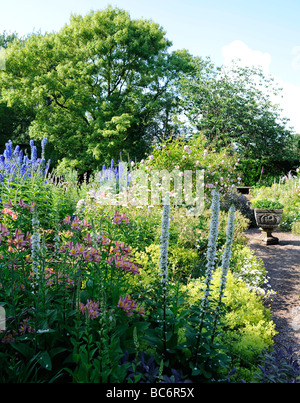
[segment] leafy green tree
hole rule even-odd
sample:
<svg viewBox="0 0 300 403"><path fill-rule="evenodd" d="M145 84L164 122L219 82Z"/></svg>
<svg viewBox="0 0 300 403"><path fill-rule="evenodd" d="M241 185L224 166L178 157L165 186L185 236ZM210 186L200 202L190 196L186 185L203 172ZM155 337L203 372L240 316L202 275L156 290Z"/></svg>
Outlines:
<svg viewBox="0 0 300 403"><path fill-rule="evenodd" d="M73 15L69 23L57 33L30 36L25 42L16 40L8 46L6 54L6 71L0 75L0 83L4 99L15 105L21 99L26 107L35 109L35 118L30 126L30 137L40 139L46 136L62 158L59 166L71 166L77 168L79 172L90 171L113 158L118 159L121 152L137 158L142 157L153 140L154 128L159 132L171 130L170 119L170 95L181 71L189 72L191 57L186 51L169 53L171 42L166 38L163 29L156 23L146 20L132 20L126 11L109 7L101 11L91 12L85 16ZM158 116L164 116L165 124L159 121Z"/></svg>
<svg viewBox="0 0 300 403"><path fill-rule="evenodd" d="M194 58L195 71L193 75L188 74L184 75L181 81L181 87L183 103L190 122L194 128L204 133L209 143L213 143L219 148L233 146L242 157L254 159L264 158L269 159L275 158L279 159L284 157L289 148L291 137L291 130L287 128L288 120L281 116L281 111L278 105L272 103L272 96L280 93L272 77L266 77L261 68L240 67L235 64L232 68L217 67L208 59Z"/></svg>
<svg viewBox="0 0 300 403"><path fill-rule="evenodd" d="M18 34L16 32L12 33L8 33L5 31L3 31L0 35L0 47L7 48L9 42L10 43L14 41L13 40L18 38Z"/></svg>
<svg viewBox="0 0 300 403"><path fill-rule="evenodd" d="M3 151L8 140L12 140L16 144L29 149L29 142L30 138L28 129L30 124L33 120L35 115L32 108L25 107L20 97L13 105L9 105L1 96L1 87L0 90L0 153ZM17 33L8 33L4 31L0 35L0 48L8 49L7 47L16 40L21 41L26 39L24 38L20 38Z"/></svg>
<svg viewBox="0 0 300 403"><path fill-rule="evenodd" d="M28 129L30 124L34 118L34 114L31 109L27 109L23 107L22 103L13 106L9 106L4 102L0 102L0 154L4 150L6 142L11 139L15 145L18 145L23 147L25 146L29 148L29 141L30 139Z"/></svg>

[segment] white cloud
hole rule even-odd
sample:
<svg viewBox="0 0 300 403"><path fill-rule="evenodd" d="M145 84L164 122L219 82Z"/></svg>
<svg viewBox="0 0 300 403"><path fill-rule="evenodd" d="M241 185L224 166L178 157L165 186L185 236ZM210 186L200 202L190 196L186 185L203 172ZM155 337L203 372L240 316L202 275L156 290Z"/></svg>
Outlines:
<svg viewBox="0 0 300 403"><path fill-rule="evenodd" d="M299 108L300 104L300 86L296 86L290 83L282 81L278 79L279 83L282 88L282 98L276 102L283 108L283 116L288 117L290 120L289 125L293 127L296 133L300 133L300 112Z"/></svg>
<svg viewBox="0 0 300 403"><path fill-rule="evenodd" d="M271 56L269 53L264 53L258 50L254 50L250 48L243 41L237 40L222 48L222 53L224 60L224 65L229 67L234 59L241 66L254 66L261 67L265 75L270 74ZM300 87L289 82L283 81L280 77L272 75L282 90L281 95L283 96L274 98L273 102L279 104L282 110L283 110L282 115L290 119L289 125L294 128L295 132L300 133L300 112L299 108L300 104ZM296 70L300 69L300 45L293 48L292 53L294 56L292 67Z"/></svg>
<svg viewBox="0 0 300 403"><path fill-rule="evenodd" d="M243 41L237 40L222 48L222 54L224 58L224 65L230 65L234 59L236 62L239 58L238 64L244 67L249 66L261 66L265 74L269 72L269 67L271 63L271 55L268 53L264 53L260 51L250 49Z"/></svg>
<svg viewBox="0 0 300 403"><path fill-rule="evenodd" d="M292 59L292 69L296 71L300 70L300 46L295 46L292 50L292 55L296 56Z"/></svg>

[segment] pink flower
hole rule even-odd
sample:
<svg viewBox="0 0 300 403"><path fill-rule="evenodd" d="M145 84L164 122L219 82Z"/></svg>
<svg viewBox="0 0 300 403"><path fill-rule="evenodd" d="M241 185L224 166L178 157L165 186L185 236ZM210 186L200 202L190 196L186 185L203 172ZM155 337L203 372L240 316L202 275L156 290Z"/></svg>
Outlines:
<svg viewBox="0 0 300 403"><path fill-rule="evenodd" d="M13 243L15 244L17 248L21 247L26 246L27 242L27 241L24 240L24 234L18 229L16 229Z"/></svg>
<svg viewBox="0 0 300 403"><path fill-rule="evenodd" d="M135 301L131 299L131 298L127 293L126 297L120 297L119 301L117 306L124 310L127 316L131 316L133 315L133 311L135 311L137 307L137 305Z"/></svg>
<svg viewBox="0 0 300 403"><path fill-rule="evenodd" d="M1 342L3 343L7 343L14 342L15 338L11 333L6 333L8 334L5 334L2 338Z"/></svg>
<svg viewBox="0 0 300 403"><path fill-rule="evenodd" d="M66 216L63 220L64 223L69 224L70 224L71 220L71 218L69 214L68 216Z"/></svg>
<svg viewBox="0 0 300 403"><path fill-rule="evenodd" d="M120 214L116 210L113 218L113 222L118 225L123 224L121 223L130 224L129 218L127 217L125 213Z"/></svg>
<svg viewBox="0 0 300 403"><path fill-rule="evenodd" d="M103 235L102 236L102 242L101 240L102 245L109 245L111 242L111 240L107 237Z"/></svg>
<svg viewBox="0 0 300 403"><path fill-rule="evenodd" d="M138 308L136 303L127 293L126 297L123 297L121 296L117 305L120 308L126 313L126 316L132 316L134 312L142 316L146 315L145 314L145 310L142 308Z"/></svg>
<svg viewBox="0 0 300 403"><path fill-rule="evenodd" d="M19 332L23 335L23 334L28 333L33 333L34 331L34 329L28 324L28 320L26 319L24 319L20 324Z"/></svg>
<svg viewBox="0 0 300 403"><path fill-rule="evenodd" d="M23 208L25 208L29 207L27 204L26 205L22 199L20 199L19 202L19 206Z"/></svg>
<svg viewBox="0 0 300 403"><path fill-rule="evenodd" d="M82 222L82 226L88 228L92 228L92 225L84 218Z"/></svg>
<svg viewBox="0 0 300 403"><path fill-rule="evenodd" d="M9 208L5 208L1 211L5 214L9 216L14 220L16 220L18 217L18 213L13 211L14 210L7 209Z"/></svg>
<svg viewBox="0 0 300 403"><path fill-rule="evenodd" d="M113 256L109 256L106 260L105 258L105 263L107 263L111 265L112 265L114 261L114 257Z"/></svg>
<svg viewBox="0 0 300 403"><path fill-rule="evenodd" d="M31 211L33 211L35 207L36 204L33 202L32 201L30 206L26 205L26 209L27 208Z"/></svg>
<svg viewBox="0 0 300 403"><path fill-rule="evenodd" d="M4 205L6 207L13 208L13 205L11 200L10 198L8 203Z"/></svg>
<svg viewBox="0 0 300 403"><path fill-rule="evenodd" d="M83 254L84 250L85 252L85 246L83 244L79 244L77 241L76 246L76 250L78 254Z"/></svg>
<svg viewBox="0 0 300 403"><path fill-rule="evenodd" d="M78 308L82 313L83 314L88 314L89 319L96 319L100 314L100 308L97 302L92 300L87 300L87 302L88 303L84 304L80 302L78 306Z"/></svg>
<svg viewBox="0 0 300 403"><path fill-rule="evenodd" d="M145 316L145 309L140 307L137 311L136 309L136 313L142 316Z"/></svg>
<svg viewBox="0 0 300 403"><path fill-rule="evenodd" d="M83 257L85 261L92 261L93 259L93 257L90 251L89 250L85 250L83 253Z"/></svg>
<svg viewBox="0 0 300 403"><path fill-rule="evenodd" d="M101 261L101 255L99 254L94 254L93 257L93 261L97 263Z"/></svg>
<svg viewBox="0 0 300 403"><path fill-rule="evenodd" d="M9 231L1 222L0 224L0 231L1 235L5 236L9 236L10 232Z"/></svg>
<svg viewBox="0 0 300 403"><path fill-rule="evenodd" d="M77 257L78 255L78 253L75 247L74 247L72 248L71 248L69 252L69 256L72 256Z"/></svg>
<svg viewBox="0 0 300 403"><path fill-rule="evenodd" d="M93 240L90 234L88 234L84 237L84 241L91 245L93 241Z"/></svg>
<svg viewBox="0 0 300 403"><path fill-rule="evenodd" d="M71 224L71 229L75 230L79 230L80 232L81 228L80 221L78 217L75 217L75 218Z"/></svg>

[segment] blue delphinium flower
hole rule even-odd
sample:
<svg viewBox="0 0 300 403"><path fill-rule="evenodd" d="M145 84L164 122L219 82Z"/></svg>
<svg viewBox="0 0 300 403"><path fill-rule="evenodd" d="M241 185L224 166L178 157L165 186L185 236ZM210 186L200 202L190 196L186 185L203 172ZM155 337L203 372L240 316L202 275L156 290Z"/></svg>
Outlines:
<svg viewBox="0 0 300 403"><path fill-rule="evenodd" d="M3 155L4 155L6 163L7 162L9 162L12 158L13 154L12 153L12 142L10 139L7 144L6 142L6 148Z"/></svg>
<svg viewBox="0 0 300 403"><path fill-rule="evenodd" d="M36 146L32 146L31 149L31 162L34 163L36 162L37 158L37 148Z"/></svg>
<svg viewBox="0 0 300 403"><path fill-rule="evenodd" d="M42 149L44 149L47 143L47 138L44 137L42 141L41 140L41 145Z"/></svg>
<svg viewBox="0 0 300 403"><path fill-rule="evenodd" d="M0 155L0 169L5 169L5 162L4 155Z"/></svg>
<svg viewBox="0 0 300 403"><path fill-rule="evenodd" d="M41 142L42 154L41 158L44 163L45 157L44 159L45 153L45 147L47 142L47 138L44 137L42 141Z"/></svg>
<svg viewBox="0 0 300 403"><path fill-rule="evenodd" d="M18 144L15 148L14 153L13 154L15 158L16 156L16 159L19 155L19 148L20 148Z"/></svg>
<svg viewBox="0 0 300 403"><path fill-rule="evenodd" d="M34 140L30 140L31 154L31 160L25 155L23 158L23 152L17 144L13 152L12 150L12 142L13 141L9 140L2 155L0 155L0 172L1 170L0 182L4 182L3 181L5 177L9 177L10 182L18 175L22 180L28 177L31 177L34 173L42 176L46 175L49 169L50 161L49 159L47 166L45 171L41 165L43 159L37 158L37 148L34 144ZM42 151L44 151L47 140L45 137L42 142Z"/></svg>

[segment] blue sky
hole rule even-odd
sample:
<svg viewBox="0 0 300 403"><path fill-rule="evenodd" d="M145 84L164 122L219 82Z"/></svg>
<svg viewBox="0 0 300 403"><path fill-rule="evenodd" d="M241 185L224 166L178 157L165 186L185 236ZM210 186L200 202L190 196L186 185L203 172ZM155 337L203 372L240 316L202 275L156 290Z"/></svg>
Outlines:
<svg viewBox="0 0 300 403"><path fill-rule="evenodd" d="M151 19L161 25L166 32L166 37L172 41L174 49L187 49L194 55L205 57L209 56L218 65L229 63L232 58L240 57L243 64L262 65L265 72L273 75L283 89L283 99L277 100L284 110L284 115L290 118L295 130L300 134L300 0L114 0L110 1L102 0L15 0L13 1L1 1L0 16L0 31L17 32L22 35L34 31L48 32L57 31L69 22L70 14L74 13L83 15L92 10L103 9L109 4L127 10L133 18L140 18Z"/></svg>

